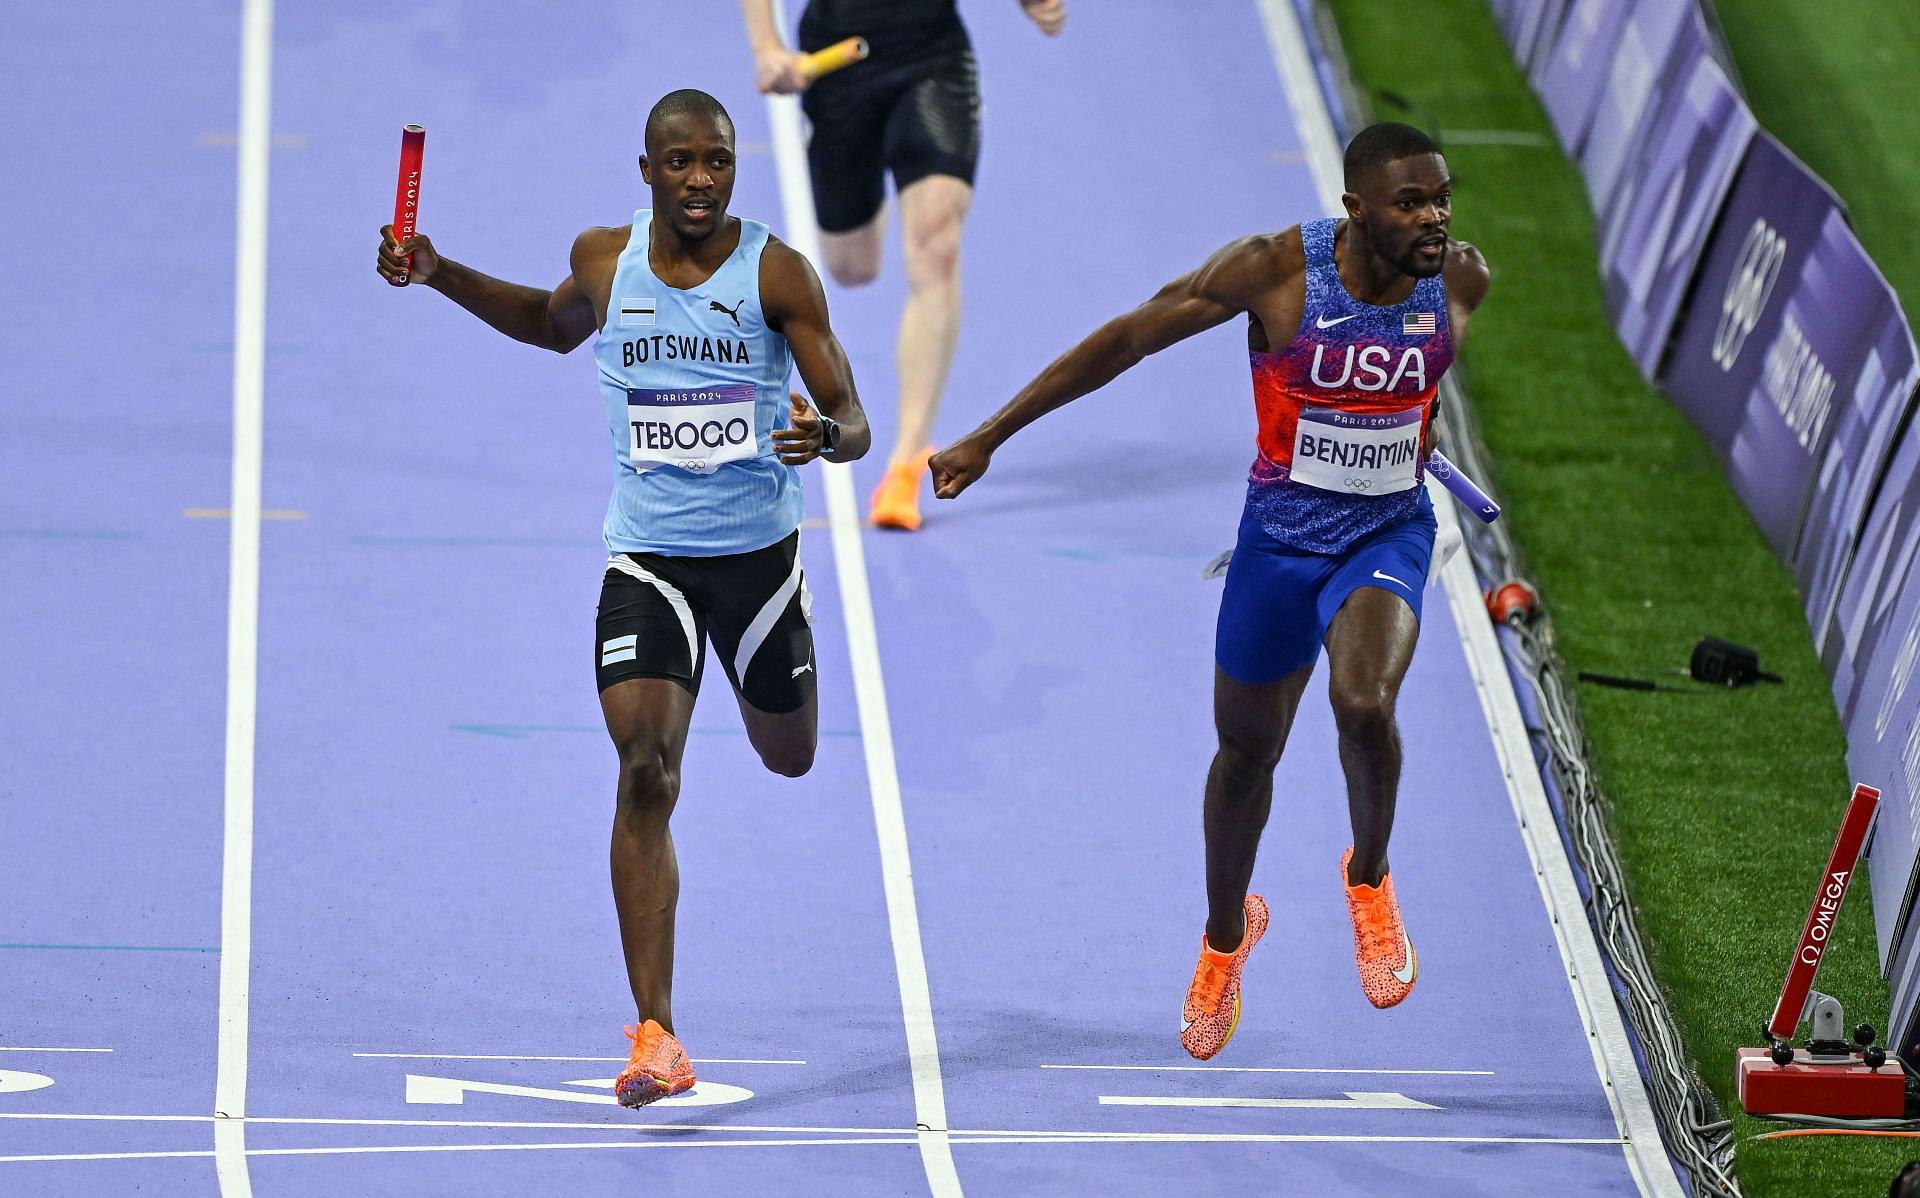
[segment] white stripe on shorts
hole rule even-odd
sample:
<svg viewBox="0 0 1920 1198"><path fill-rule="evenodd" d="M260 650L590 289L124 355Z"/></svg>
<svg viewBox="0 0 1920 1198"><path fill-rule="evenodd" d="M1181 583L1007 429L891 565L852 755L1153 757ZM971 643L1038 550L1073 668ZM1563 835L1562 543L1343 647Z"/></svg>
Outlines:
<svg viewBox="0 0 1920 1198"><path fill-rule="evenodd" d="M745 686L748 667L797 591L801 591L803 618L810 616L811 598L805 591L801 562L796 551L796 558L789 576L761 608L744 632L736 654L734 674L740 685Z"/></svg>
<svg viewBox="0 0 1920 1198"><path fill-rule="evenodd" d="M678 617L687 641L690 672L699 659L697 641L693 616L687 600L679 590L625 556L616 554L609 558L607 566L651 585L665 598ZM626 657L617 657L612 660L630 660L637 656L637 651ZM603 657L602 665L612 663ZM609 640L608 647L615 643Z"/></svg>

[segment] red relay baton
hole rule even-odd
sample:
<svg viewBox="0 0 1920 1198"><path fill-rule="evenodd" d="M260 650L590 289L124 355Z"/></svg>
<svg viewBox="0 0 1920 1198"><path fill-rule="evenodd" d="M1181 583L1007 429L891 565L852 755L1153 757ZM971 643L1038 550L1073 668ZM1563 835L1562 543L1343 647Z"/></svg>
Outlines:
<svg viewBox="0 0 1920 1198"><path fill-rule="evenodd" d="M394 218L392 224L396 244L402 244L415 234L420 189L425 133L424 126L408 123L403 128ZM409 275L403 273L390 281L393 286L406 286ZM406 258L410 267L411 254Z"/></svg>

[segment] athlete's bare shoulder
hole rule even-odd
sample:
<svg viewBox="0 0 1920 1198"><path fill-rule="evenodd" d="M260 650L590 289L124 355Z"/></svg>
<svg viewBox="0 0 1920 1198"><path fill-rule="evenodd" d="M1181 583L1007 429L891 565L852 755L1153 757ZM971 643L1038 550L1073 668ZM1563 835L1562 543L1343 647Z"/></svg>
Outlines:
<svg viewBox="0 0 1920 1198"><path fill-rule="evenodd" d="M823 321L826 309L825 294L812 264L805 256L770 233L761 255L760 284L762 310L770 326L779 330L786 318L793 315L814 316Z"/></svg>
<svg viewBox="0 0 1920 1198"><path fill-rule="evenodd" d="M804 268L811 270L811 264L802 254L773 234L769 233L762 255L762 265L763 277L770 265L776 271L782 272Z"/></svg>
<svg viewBox="0 0 1920 1198"><path fill-rule="evenodd" d="M631 237L632 225L618 227L590 227L577 235L570 252L570 264L577 269L583 265L592 266L605 261L610 275L612 264L624 250Z"/></svg>
<svg viewBox="0 0 1920 1198"><path fill-rule="evenodd" d="M611 302L611 292L619 258L630 238L631 225L620 227L594 227L586 229L576 237L569 255L570 278L591 303L598 325L604 325Z"/></svg>
<svg viewBox="0 0 1920 1198"><path fill-rule="evenodd" d="M1480 250L1472 244L1456 240L1451 242L1443 273L1449 298L1461 304L1470 312L1479 306L1490 289L1491 279L1490 267Z"/></svg>
<svg viewBox="0 0 1920 1198"><path fill-rule="evenodd" d="M1248 348L1263 352L1285 342L1299 325L1304 304L1306 261L1299 225L1278 232L1252 235L1229 244L1215 257L1225 277L1217 289L1224 293L1231 288L1233 305L1248 314ZM1279 330L1280 335L1270 338L1267 329Z"/></svg>
<svg viewBox="0 0 1920 1198"><path fill-rule="evenodd" d="M1256 312L1269 303L1276 292L1286 290L1286 286L1305 272L1305 259L1299 230L1296 226L1279 232L1248 235L1230 242L1215 253L1201 269L1197 282L1202 290L1218 299L1250 312Z"/></svg>

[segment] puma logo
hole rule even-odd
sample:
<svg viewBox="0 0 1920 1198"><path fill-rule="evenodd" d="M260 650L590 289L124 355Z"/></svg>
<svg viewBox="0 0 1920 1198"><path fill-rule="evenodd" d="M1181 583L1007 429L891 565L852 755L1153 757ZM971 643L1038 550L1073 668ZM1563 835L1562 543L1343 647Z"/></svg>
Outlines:
<svg viewBox="0 0 1920 1198"><path fill-rule="evenodd" d="M731 309L715 300L710 301L710 311L718 311L727 314L738 328L740 324L738 313L738 309L744 305L744 299L737 302L735 306Z"/></svg>
<svg viewBox="0 0 1920 1198"><path fill-rule="evenodd" d="M791 671L791 677L796 678L802 674L812 669L812 662L810 661L796 668Z"/></svg>

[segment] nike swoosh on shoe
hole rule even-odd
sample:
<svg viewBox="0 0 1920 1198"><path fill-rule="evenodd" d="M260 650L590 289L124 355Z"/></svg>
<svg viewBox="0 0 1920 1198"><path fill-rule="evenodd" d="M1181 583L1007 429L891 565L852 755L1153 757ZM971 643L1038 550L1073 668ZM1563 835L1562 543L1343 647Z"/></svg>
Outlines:
<svg viewBox="0 0 1920 1198"><path fill-rule="evenodd" d="M1391 970L1392 975L1403 985L1409 985L1414 982L1417 971L1415 955L1403 926L1402 930L1403 950L1406 964L1401 968Z"/></svg>

